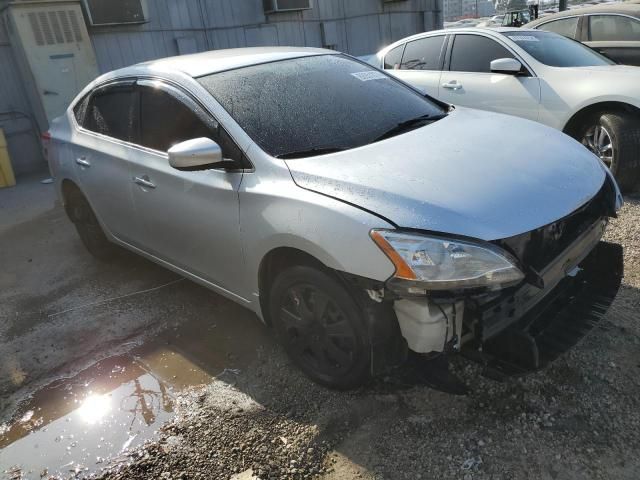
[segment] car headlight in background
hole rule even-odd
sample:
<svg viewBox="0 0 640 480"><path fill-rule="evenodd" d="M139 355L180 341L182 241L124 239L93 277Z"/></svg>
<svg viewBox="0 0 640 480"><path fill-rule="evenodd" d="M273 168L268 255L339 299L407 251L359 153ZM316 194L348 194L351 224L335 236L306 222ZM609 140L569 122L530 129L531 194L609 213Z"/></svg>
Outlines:
<svg viewBox="0 0 640 480"><path fill-rule="evenodd" d="M524 279L524 274L516 265L515 260L507 253L491 245L475 244L471 242L409 233L403 233L391 230L372 230L370 234L373 240L389 258L396 268L392 284L397 286L400 282L405 283L404 290L411 294L423 294L431 290L436 291L472 288L503 288L517 284Z"/></svg>

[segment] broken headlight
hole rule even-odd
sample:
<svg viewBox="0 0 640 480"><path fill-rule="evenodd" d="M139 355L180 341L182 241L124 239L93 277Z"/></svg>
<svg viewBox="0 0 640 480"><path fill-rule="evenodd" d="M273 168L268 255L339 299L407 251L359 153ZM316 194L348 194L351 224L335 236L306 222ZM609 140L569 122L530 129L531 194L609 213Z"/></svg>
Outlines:
<svg viewBox="0 0 640 480"><path fill-rule="evenodd" d="M506 252L490 244L474 243L467 241L386 230L371 230L371 237L395 265L396 270L390 286L402 283L407 293L418 294L428 291L455 290L473 288L503 288L517 284L524 279L524 274L516 265L515 259Z"/></svg>

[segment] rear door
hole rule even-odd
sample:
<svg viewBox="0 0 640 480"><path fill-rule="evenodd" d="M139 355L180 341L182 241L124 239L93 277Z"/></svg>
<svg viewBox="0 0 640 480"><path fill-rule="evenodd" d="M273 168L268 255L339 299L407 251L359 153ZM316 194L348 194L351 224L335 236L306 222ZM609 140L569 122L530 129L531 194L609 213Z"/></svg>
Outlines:
<svg viewBox="0 0 640 480"><path fill-rule="evenodd" d="M73 154L77 177L80 182L80 186L103 226L117 238L131 244L136 244L140 238L139 224L133 205L131 193L131 163L137 152L134 144L137 140L139 120L139 107L138 94L135 90L134 79L121 82L117 82L101 87L83 99L74 109L75 116L79 129L74 133L73 146Z"/></svg>
<svg viewBox="0 0 640 480"><path fill-rule="evenodd" d="M589 15L585 17L588 21L587 28L587 39L586 44L615 61L622 64L640 66L640 20L624 15L603 14L601 15Z"/></svg>
<svg viewBox="0 0 640 480"><path fill-rule="evenodd" d="M540 97L539 79L529 74L513 75L490 72L490 64L492 60L503 58L518 58L505 46L489 36L466 34L456 34L451 47L448 63L449 70L442 72L439 99L452 104L509 114L533 120L538 120Z"/></svg>
<svg viewBox="0 0 640 480"><path fill-rule="evenodd" d="M435 35L412 41L390 51L385 57L385 67L394 75L433 97L438 98L446 35Z"/></svg>
<svg viewBox="0 0 640 480"><path fill-rule="evenodd" d="M240 237L238 192L246 160L241 150L218 122L209 115L194 99L178 88L156 81L139 81L138 87L141 103L140 152L132 169L134 202L145 230L145 251L210 283L227 293L241 291L244 268ZM235 161L238 168L234 170L206 169L195 171L177 170L169 165L167 151L174 145L184 141L202 137L210 138L221 146L224 158Z"/></svg>

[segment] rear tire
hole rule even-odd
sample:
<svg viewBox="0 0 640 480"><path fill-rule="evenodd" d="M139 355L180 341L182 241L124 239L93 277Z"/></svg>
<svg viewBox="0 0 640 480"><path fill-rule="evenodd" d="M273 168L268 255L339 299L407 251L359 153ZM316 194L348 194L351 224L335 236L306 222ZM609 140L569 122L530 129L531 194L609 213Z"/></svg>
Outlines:
<svg viewBox="0 0 640 480"><path fill-rule="evenodd" d="M269 298L269 312L277 338L293 362L312 380L328 387L343 390L356 388L362 385L370 377L371 347L364 317L357 303L344 287L329 274L309 266L295 266L284 271L277 276L271 288Z"/></svg>
<svg viewBox="0 0 640 480"><path fill-rule="evenodd" d="M619 112L601 112L587 119L578 130L575 138L598 156L610 169L617 181L621 190L625 193L631 192L639 186L640 180L640 121L629 113Z"/></svg>
<svg viewBox="0 0 640 480"><path fill-rule="evenodd" d="M100 260L106 261L111 260L116 257L119 251L118 247L108 240L96 216L88 202L82 194L78 192L69 200L67 207L67 212L71 220L74 224L81 240L85 247L92 255Z"/></svg>

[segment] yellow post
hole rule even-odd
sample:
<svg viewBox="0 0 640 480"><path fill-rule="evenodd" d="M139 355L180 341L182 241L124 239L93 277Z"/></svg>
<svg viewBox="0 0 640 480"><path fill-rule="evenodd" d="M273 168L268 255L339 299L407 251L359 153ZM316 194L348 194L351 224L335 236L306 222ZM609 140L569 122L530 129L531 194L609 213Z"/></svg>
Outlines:
<svg viewBox="0 0 640 480"><path fill-rule="evenodd" d="M2 129L0 129L0 188L5 187L10 187L16 184L15 178L10 159L6 140Z"/></svg>

